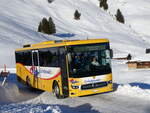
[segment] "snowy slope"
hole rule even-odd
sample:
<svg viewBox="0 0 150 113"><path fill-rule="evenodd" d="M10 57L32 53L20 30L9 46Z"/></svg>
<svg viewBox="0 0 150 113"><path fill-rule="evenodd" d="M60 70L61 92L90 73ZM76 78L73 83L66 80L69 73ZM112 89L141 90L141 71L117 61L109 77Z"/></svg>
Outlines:
<svg viewBox="0 0 150 113"><path fill-rule="evenodd" d="M115 53L119 52L124 53L132 53L134 56L142 52L142 54L147 45L147 43L141 40L137 33L136 33L127 26L119 23L115 21L111 16L104 11L99 8L97 0L79 0L78 2L75 0L56 0L50 4L45 0L15 0L11 1L7 0L1 0L0 7L0 45L1 50L0 53L1 58L0 61L1 62L0 67L2 67L4 63L10 67L14 67L15 63L14 58L14 49L19 48L24 44L34 43L43 41L47 40L56 39L51 36L44 35L40 33L36 32L37 31L37 27L42 18L51 16L56 24L57 33L71 33L76 34L76 39L95 38L106 38L110 39L112 48L114 49ZM73 19L73 14L77 8L81 14L81 20L77 21ZM73 37L69 39L75 39Z"/></svg>
<svg viewBox="0 0 150 113"><path fill-rule="evenodd" d="M136 32L142 37L140 38L150 43L150 20L149 22L150 18L150 1L146 0L108 0L109 10L109 12L113 15L115 15L118 8L119 9L120 9L125 19L125 23L132 29Z"/></svg>

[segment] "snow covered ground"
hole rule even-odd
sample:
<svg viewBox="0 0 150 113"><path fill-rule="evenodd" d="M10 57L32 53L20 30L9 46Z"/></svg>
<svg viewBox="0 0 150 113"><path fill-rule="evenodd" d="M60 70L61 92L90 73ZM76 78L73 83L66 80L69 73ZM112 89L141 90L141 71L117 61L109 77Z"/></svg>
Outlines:
<svg viewBox="0 0 150 113"><path fill-rule="evenodd" d="M26 94L23 92L18 92L21 90L19 90L15 87L10 87L13 89L5 88L4 87L4 91L9 91L9 94L4 92L2 93L1 91L1 98L4 94L6 96L4 97L3 98L3 102L5 97L5 103L7 103L7 105L1 102L0 111L2 112L13 113L20 112L27 113L25 112L32 113L39 113L37 112L43 113L47 112L58 113L81 113L79 112L88 113L128 113L126 112L133 113L149 113L150 93L150 78L149 74L150 70L128 70L127 66L123 61L119 61L115 60L112 63L113 69L114 87L114 91L109 93L95 95L89 96L72 98L60 99L59 100L54 97L51 93L47 92L32 92L25 87L26 86L21 86L16 82L14 74L10 75L11 78L7 80L17 84L21 89L26 90ZM11 99L10 95L13 95L13 100ZM28 97L22 97L23 94ZM19 103L14 103L14 102L18 102ZM15 91L15 96L14 94Z"/></svg>
<svg viewBox="0 0 150 113"><path fill-rule="evenodd" d="M109 8L107 12L104 11L98 7L99 3L98 0L55 0L51 4L46 1L48 0L1 0L0 5L0 53L0 68L2 68L5 63L9 68L15 68L15 59L14 52L16 48L20 48L25 44L35 43L43 41L59 39L76 39L99 38L108 38L110 42L115 55L127 54L130 53L135 60L150 60L150 55L144 55L146 48L149 48L150 42L150 20L149 22L150 14L150 2L141 0L108 0ZM113 60L112 65L113 70L114 92L104 94L74 98L70 98L59 100L54 97L48 92L44 92L38 91L34 92L29 90L27 87L18 83L15 78L15 70L9 69L13 74L10 75L8 80L9 82L3 87L0 86L0 113L16 113L20 112L27 113L25 112L32 113L42 112L50 113L48 112L57 113L78 113L80 112L87 113L150 113L150 99L150 69L130 70L128 69L125 61L121 61ZM66 37L59 37L59 35L52 36L48 36L37 32L37 28L39 23L43 17L51 17L52 17L56 26L57 33L72 34ZM125 17L125 24L121 24L115 21L114 16L110 15L115 15L116 11L119 8ZM81 13L81 19L78 21L74 20L74 16L73 15L76 9Z"/></svg>

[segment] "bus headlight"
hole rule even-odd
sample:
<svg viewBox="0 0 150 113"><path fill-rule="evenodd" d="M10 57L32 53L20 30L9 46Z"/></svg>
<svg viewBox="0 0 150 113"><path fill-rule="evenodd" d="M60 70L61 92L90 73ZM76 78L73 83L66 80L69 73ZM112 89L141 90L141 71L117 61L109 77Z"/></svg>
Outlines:
<svg viewBox="0 0 150 113"><path fill-rule="evenodd" d="M72 79L70 80L69 81L73 84L78 83L80 82Z"/></svg>
<svg viewBox="0 0 150 113"><path fill-rule="evenodd" d="M78 89L80 87L76 85L71 85L72 89Z"/></svg>

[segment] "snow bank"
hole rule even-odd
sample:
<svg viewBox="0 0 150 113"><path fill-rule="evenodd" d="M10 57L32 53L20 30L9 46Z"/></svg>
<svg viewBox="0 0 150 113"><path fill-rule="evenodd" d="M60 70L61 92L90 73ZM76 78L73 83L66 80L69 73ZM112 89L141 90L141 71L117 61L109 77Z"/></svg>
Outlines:
<svg viewBox="0 0 150 113"><path fill-rule="evenodd" d="M0 88L0 99L1 103L6 103L10 102L10 100L7 96L6 94L7 94L5 90L5 87L4 89L1 85ZM0 84L1 84L1 83L0 82Z"/></svg>
<svg viewBox="0 0 150 113"><path fill-rule="evenodd" d="M142 54L141 56L137 56L137 57L132 59L131 61L150 61L150 54Z"/></svg>
<svg viewBox="0 0 150 113"><path fill-rule="evenodd" d="M132 86L128 84L126 85L119 85L116 92L114 93L118 93L116 94L127 96L136 98L140 98L144 100L150 100L150 89L142 89L138 86Z"/></svg>
<svg viewBox="0 0 150 113"><path fill-rule="evenodd" d="M16 73L16 68L6 68L6 72L15 73ZM4 68L0 68L0 72L5 70L4 69Z"/></svg>
<svg viewBox="0 0 150 113"><path fill-rule="evenodd" d="M14 99L20 95L20 93L17 85L13 83L7 83L5 84L3 85L5 86L1 86L0 84L0 103L7 103L13 101L15 102L16 100ZM1 81L0 83L1 85Z"/></svg>
<svg viewBox="0 0 150 113"><path fill-rule="evenodd" d="M60 110L59 106L58 106L54 105L56 106L51 105L37 104L38 105L32 104L16 104L18 105L14 104L12 104L8 105L0 106L1 112L4 113L61 113L61 108Z"/></svg>

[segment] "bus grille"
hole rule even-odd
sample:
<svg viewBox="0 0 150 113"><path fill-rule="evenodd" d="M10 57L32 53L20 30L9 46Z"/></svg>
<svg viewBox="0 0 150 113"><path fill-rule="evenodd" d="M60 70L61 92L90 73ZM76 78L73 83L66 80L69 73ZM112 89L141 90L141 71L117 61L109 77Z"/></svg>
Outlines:
<svg viewBox="0 0 150 113"><path fill-rule="evenodd" d="M107 82L97 82L99 83L95 83L83 85L81 86L81 90L85 90L97 88L103 87L107 86Z"/></svg>

